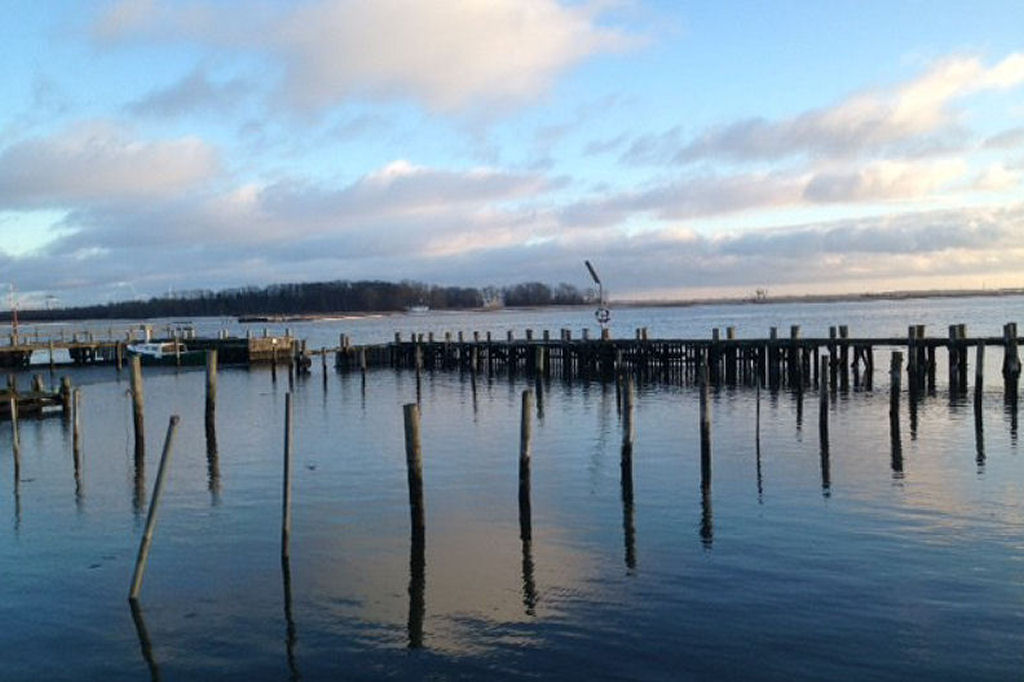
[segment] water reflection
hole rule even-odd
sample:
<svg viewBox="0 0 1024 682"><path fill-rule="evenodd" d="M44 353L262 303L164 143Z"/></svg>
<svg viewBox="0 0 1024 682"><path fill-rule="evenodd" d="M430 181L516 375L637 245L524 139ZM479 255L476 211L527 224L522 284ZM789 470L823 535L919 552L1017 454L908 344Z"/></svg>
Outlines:
<svg viewBox="0 0 1024 682"><path fill-rule="evenodd" d="M410 552L410 577L408 590L409 596L408 629L408 647L412 649L422 648L423 644L423 629L425 613L425 533L421 530L417 532L415 525L411 535Z"/></svg>
<svg viewBox="0 0 1024 682"><path fill-rule="evenodd" d="M984 432L982 409L982 400L975 400L974 413L976 457L976 463L978 474L984 473L985 459Z"/></svg>
<svg viewBox="0 0 1024 682"><path fill-rule="evenodd" d="M140 604L137 600L130 599L129 604L132 617L135 627L140 646L142 656L149 670L151 679L155 682L161 680L160 670L153 654L153 648L143 616Z"/></svg>
<svg viewBox="0 0 1024 682"><path fill-rule="evenodd" d="M282 554L281 559L283 593L284 605L284 613L286 628L286 639L285 637L287 663L290 674L289 678L294 681L301 680L296 661L295 648L297 641L297 632L293 616L290 563L290 559L286 554Z"/></svg>
<svg viewBox="0 0 1024 682"><path fill-rule="evenodd" d="M822 495L826 498L830 497L831 491L830 459L828 435L826 426L820 445L820 461L821 479Z"/></svg>

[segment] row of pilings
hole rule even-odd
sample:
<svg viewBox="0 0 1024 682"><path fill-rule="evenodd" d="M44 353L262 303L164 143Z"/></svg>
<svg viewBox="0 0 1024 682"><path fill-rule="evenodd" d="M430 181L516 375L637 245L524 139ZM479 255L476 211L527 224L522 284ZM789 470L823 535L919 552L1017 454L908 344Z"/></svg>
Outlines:
<svg viewBox="0 0 1024 682"><path fill-rule="evenodd" d="M945 351L950 391L967 393L969 349L977 349L976 369L983 367L984 347L997 346L1003 350L1002 374L1007 395L1016 396L1021 368L1016 323L1007 323L1000 337L967 337L965 324L950 325L948 337L928 337L923 325L910 325L906 337L850 337L847 326L830 327L828 337L803 337L797 324L790 327L788 337L781 337L774 326L766 339L739 339L731 326L724 335L714 328L710 339L651 339L645 329L638 329L635 338L614 339L605 334L599 339L575 338L564 328L556 340L547 330L537 339L529 329L523 339L516 339L510 330L504 339L496 339L490 334L415 333L404 338L399 332L390 344L354 345L343 334L335 354L335 366L344 372L379 367L422 370L458 370L489 375L517 375L610 380L625 372L641 381L692 385L700 382L700 368L706 364L711 385L757 385L800 390L825 384L834 390L873 389L876 350L899 348L906 356L907 389L915 393L935 390L938 364L937 350ZM984 375L976 371L976 385Z"/></svg>

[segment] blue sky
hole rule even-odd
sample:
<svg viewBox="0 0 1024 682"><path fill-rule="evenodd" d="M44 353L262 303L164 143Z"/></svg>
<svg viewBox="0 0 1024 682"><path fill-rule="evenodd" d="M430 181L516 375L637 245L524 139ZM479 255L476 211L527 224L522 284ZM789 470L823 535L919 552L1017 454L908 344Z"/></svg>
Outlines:
<svg viewBox="0 0 1024 682"><path fill-rule="evenodd" d="M483 286L533 280L588 285L583 259L595 261L615 298L649 298L747 294L760 287L775 293L852 292L918 288L1024 286L1019 264L1024 253L1024 4L1013 2L686 2L514 0L427 2L405 0L12 2L0 28L0 287L15 287L23 307L54 297L65 304L289 281L375 278Z"/></svg>

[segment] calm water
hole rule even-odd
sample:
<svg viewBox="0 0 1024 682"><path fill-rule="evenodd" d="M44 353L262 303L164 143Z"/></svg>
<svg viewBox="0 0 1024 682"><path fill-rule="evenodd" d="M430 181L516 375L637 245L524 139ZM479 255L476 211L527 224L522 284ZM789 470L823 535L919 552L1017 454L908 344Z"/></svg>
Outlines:
<svg viewBox="0 0 1024 682"><path fill-rule="evenodd" d="M520 392L533 384L481 377L425 373L421 389L427 536L423 583L410 580L410 540L401 405L416 399L415 376L381 369L367 377L314 373L296 382L292 546L286 575L280 561L281 465L286 374L273 383L269 370L221 369L217 419L218 457L209 462L203 436L203 371L146 370L147 452L143 498L151 491L169 414L182 419L136 622L126 599L148 500L138 498L127 382L108 367L73 371L83 389L84 469L76 487L69 429L59 418L22 422L21 482L14 487L9 427L0 427L0 679L27 679L438 679L1020 679L1024 665L1024 462L1018 447L1015 415L1002 404L999 351L990 348L982 432L975 429L973 405L946 393L940 367L938 392L919 405L913 430L903 403L902 472L893 471L885 371L876 370L874 393L849 392L830 403L830 444L824 456L817 427L818 395L762 394L760 447L754 433L755 392L724 388L714 394L713 469L710 495L700 490L697 396L691 387L644 387L638 395L631 506L625 503L620 464L621 425L613 387L555 380L543 386L542 412L535 415L532 472L532 544L520 542L517 470ZM913 322L944 335L948 323L965 322L971 334L999 335L1003 322L1024 319L1024 298L997 298L860 304L731 306L615 311L616 336L645 325L657 336L709 336L711 327L734 325L742 338L801 323L804 335L825 335L830 324L849 324L852 334L902 335ZM359 341L388 341L396 331L489 331L580 328L592 322L589 309L391 317L289 325L312 346L333 345L341 332ZM228 320L194 320L205 331L232 325Z"/></svg>

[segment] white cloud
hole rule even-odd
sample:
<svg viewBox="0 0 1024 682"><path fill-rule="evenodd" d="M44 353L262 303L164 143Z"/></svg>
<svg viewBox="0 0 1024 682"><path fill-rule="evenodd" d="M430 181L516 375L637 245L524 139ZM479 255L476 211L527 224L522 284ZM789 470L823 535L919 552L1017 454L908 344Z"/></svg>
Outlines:
<svg viewBox="0 0 1024 682"><path fill-rule="evenodd" d="M353 97L414 98L437 112L527 102L546 92L561 73L589 57L628 48L637 41L620 31L600 25L601 3L564 4L554 0L465 0L459 3L425 2L418 0L317 0L278 6L239 2L171 4L147 0L123 0L98 18L93 31L104 42L145 36L167 40L193 40L220 48L248 50L278 55L285 65L282 91L287 101L299 109L321 109Z"/></svg>
<svg viewBox="0 0 1024 682"><path fill-rule="evenodd" d="M818 173L811 178L804 189L804 197L810 201L818 203L851 202L917 198L927 196L945 187L965 173L967 165L962 160L950 159L930 162L885 161L868 164L858 169Z"/></svg>
<svg viewBox="0 0 1024 682"><path fill-rule="evenodd" d="M1001 191L1011 189L1020 185L1022 178L1022 173L1018 170L1012 170L1007 168L1001 164L993 164L981 172L974 180L971 188L982 191Z"/></svg>
<svg viewBox="0 0 1024 682"><path fill-rule="evenodd" d="M680 142L677 127L665 133L638 137L624 157L626 161L653 163L665 162L686 163L707 159L748 161L771 160L805 156L820 158L852 157L864 154L929 152L959 142L962 132L956 111L952 105L956 100L980 91L1016 88L1024 82L1024 54L1014 53L988 68L977 58L958 57L941 61L925 74L894 89L871 91L854 95L832 106L808 111L793 117L774 121L761 118L752 118L709 129L687 142Z"/></svg>
<svg viewBox="0 0 1024 682"><path fill-rule="evenodd" d="M217 173L219 166L217 153L199 138L185 137L171 140L149 141L135 139L112 123L95 122L78 125L50 137L28 139L12 143L0 152L0 208L57 208L77 205L83 202L106 202L119 200L170 196L210 179Z"/></svg>

